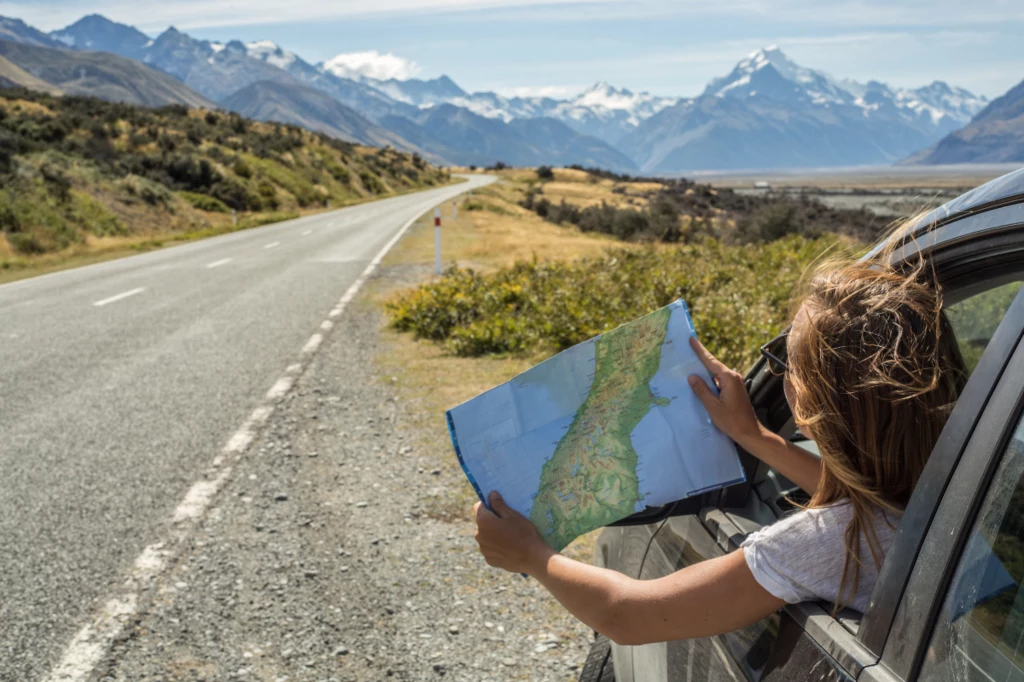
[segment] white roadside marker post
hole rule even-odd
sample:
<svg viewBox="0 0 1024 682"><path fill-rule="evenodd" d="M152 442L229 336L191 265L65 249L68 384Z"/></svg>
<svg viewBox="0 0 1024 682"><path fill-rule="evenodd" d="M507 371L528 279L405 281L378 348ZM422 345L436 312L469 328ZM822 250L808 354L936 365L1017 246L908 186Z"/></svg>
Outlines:
<svg viewBox="0 0 1024 682"><path fill-rule="evenodd" d="M237 213L235 209L232 209L231 214L232 212L232 223L233 225L237 225L238 221L237 220Z"/></svg>
<svg viewBox="0 0 1024 682"><path fill-rule="evenodd" d="M435 210L434 222L435 226L435 274L440 275L442 270L441 263L441 210L438 206Z"/></svg>

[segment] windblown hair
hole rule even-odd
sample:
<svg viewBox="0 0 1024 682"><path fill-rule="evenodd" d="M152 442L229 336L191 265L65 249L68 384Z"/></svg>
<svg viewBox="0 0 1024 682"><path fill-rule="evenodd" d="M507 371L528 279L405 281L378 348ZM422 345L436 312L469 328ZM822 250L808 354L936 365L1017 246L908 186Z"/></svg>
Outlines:
<svg viewBox="0 0 1024 682"><path fill-rule="evenodd" d="M863 557L858 556L862 534L877 567L884 558L872 518L884 510L903 511L968 375L949 321L942 310L942 295L932 271L922 261L897 269L889 264L889 250L875 260L822 263L806 282L804 296L799 300L807 314L801 321L801 330L789 340L789 379L795 394L794 417L797 425L811 432L820 450L822 459L820 482L807 507L820 507L843 501L851 503L853 515L845 535L846 560L839 590L840 603L856 595Z"/></svg>

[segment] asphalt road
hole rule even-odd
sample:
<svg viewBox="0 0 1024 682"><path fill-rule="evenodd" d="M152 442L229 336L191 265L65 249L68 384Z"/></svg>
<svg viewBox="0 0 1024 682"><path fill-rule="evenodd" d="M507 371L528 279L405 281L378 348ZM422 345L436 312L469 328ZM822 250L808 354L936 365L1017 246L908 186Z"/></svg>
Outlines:
<svg viewBox="0 0 1024 682"><path fill-rule="evenodd" d="M414 216L491 179L475 176L466 183L389 199L0 286L0 634L0 680L34 680L45 676L73 635L122 580L142 548L157 541L190 486L303 347L326 314L379 251Z"/></svg>

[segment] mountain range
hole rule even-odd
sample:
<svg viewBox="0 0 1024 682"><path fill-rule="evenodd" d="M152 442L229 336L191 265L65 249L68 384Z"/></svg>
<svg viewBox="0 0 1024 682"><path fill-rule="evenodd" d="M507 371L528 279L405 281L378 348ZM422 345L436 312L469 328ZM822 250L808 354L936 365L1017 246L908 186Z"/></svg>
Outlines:
<svg viewBox="0 0 1024 682"><path fill-rule="evenodd" d="M932 147L910 158L909 162L929 164L984 163L1018 162L1024 160L1024 80L1004 95L994 100L986 107L965 127L948 135Z"/></svg>
<svg viewBox="0 0 1024 682"><path fill-rule="evenodd" d="M171 102L227 108L254 118L293 123L348 140L415 151L439 163L490 165L500 160L513 165L580 164L648 174L672 174L701 169L773 168L891 163L903 159L966 158L981 133L960 134L976 115L989 112L981 123L988 145L1007 138L1003 118L1018 110L939 81L917 89L895 88L874 80L864 83L838 79L794 63L776 46L756 51L740 61L730 73L712 80L697 98L675 98L636 93L601 82L573 98L506 97L494 92L467 92L446 75L432 80L375 80L351 71L340 58L313 65L271 41L215 42L195 39L172 27L153 38L132 27L92 14L63 29L46 34L16 19L0 19L0 56L30 76L67 92L152 104ZM71 64L103 72L92 79L77 79ZM145 98L125 86L126 78L144 82ZM1018 154L1012 151L979 153L981 159ZM135 63L138 72L128 76L125 62ZM176 82L176 91L164 79Z"/></svg>

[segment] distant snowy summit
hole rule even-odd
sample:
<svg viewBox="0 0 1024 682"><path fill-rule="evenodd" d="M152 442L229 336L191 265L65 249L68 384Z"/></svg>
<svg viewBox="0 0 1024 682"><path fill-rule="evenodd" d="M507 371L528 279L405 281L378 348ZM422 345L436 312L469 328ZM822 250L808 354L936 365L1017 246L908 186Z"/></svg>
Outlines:
<svg viewBox="0 0 1024 682"><path fill-rule="evenodd" d="M777 45L753 52L739 62L729 75L712 80L704 91L705 95L740 98L762 97L795 104L856 106L869 116L876 112L896 113L909 119L927 121L936 126L962 126L987 104L987 99L939 81L917 89L898 89L874 80L864 84L851 80L837 80L823 72L800 66L789 59Z"/></svg>
<svg viewBox="0 0 1024 682"><path fill-rule="evenodd" d="M793 62L777 45L757 50L740 60L726 75L712 79L697 97L672 97L632 91L601 81L575 96L514 95L495 92L468 92L447 76L420 80L418 65L398 55L373 51L345 52L315 65L268 39L249 42L197 40L171 26L155 38L94 13L57 32L43 33L19 20L0 17L0 39L41 47L108 52L136 60L176 78L206 99L251 116L293 123L372 144L392 144L441 162L486 165L501 160L518 165L580 163L653 174L718 169L801 167L893 163L928 148L990 108L987 99L940 81L916 88L894 87L882 82L842 80ZM1017 109L1004 103L994 111L1003 119L1015 116ZM987 123L994 144L1002 127ZM960 138L948 142L942 154L956 156L951 150Z"/></svg>

